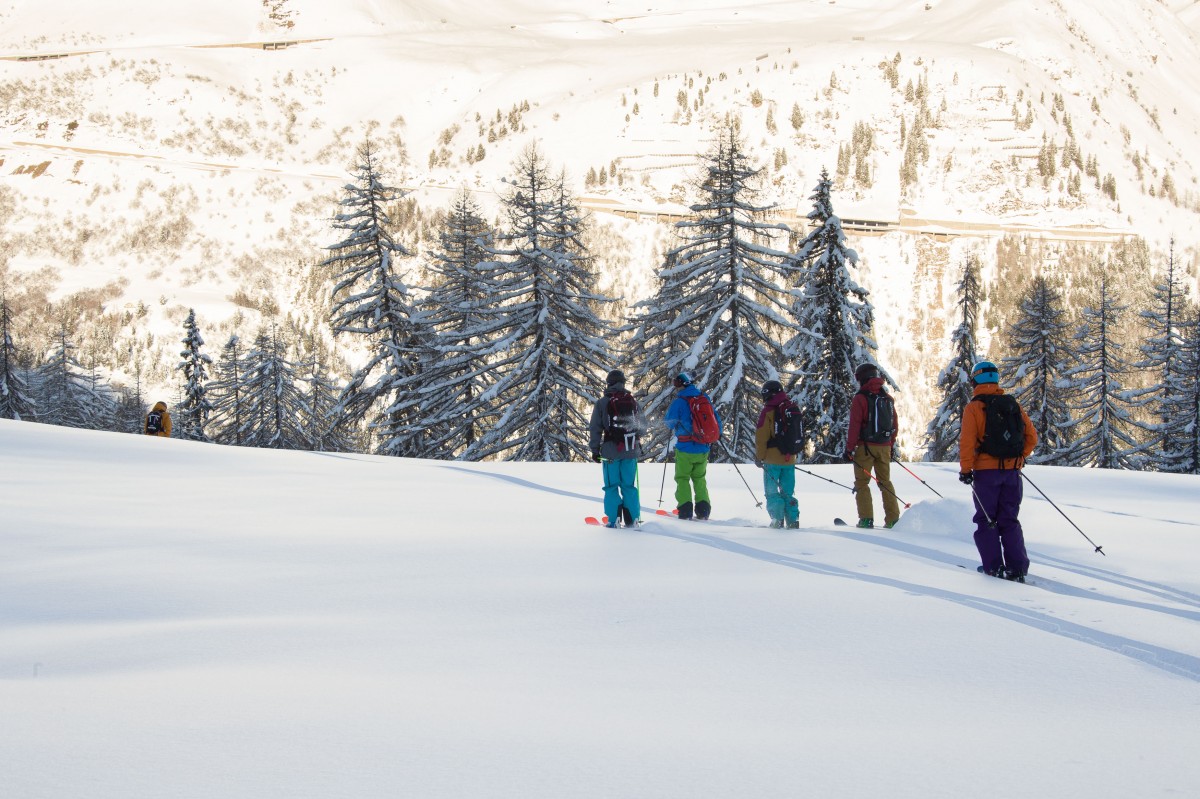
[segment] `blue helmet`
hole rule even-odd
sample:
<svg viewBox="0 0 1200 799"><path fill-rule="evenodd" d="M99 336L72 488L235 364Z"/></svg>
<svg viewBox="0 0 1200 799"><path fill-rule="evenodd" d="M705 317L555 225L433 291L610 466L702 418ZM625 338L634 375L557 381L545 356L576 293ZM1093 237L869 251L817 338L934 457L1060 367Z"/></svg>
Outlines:
<svg viewBox="0 0 1200 799"><path fill-rule="evenodd" d="M694 381L688 372L680 372L674 379L674 383L676 387L680 387L692 385Z"/></svg>
<svg viewBox="0 0 1200 799"><path fill-rule="evenodd" d="M975 384L990 383L999 383L999 378L998 369L994 363L985 360L977 362L972 368L971 375L971 379Z"/></svg>

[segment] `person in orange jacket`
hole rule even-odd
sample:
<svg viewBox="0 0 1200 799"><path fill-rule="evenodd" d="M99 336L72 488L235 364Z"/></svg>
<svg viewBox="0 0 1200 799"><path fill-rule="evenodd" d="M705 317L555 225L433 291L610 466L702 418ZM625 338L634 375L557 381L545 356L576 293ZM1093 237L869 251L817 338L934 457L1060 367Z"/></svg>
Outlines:
<svg viewBox="0 0 1200 799"><path fill-rule="evenodd" d="M144 434L162 437L171 437L171 419L165 403L159 400L147 415L144 427Z"/></svg>
<svg viewBox="0 0 1200 799"><path fill-rule="evenodd" d="M985 360L975 364L972 369L973 398L964 408L960 436L960 481L972 487L976 511L973 520L976 524L974 538L982 563L981 571L990 575L1023 582L1030 565L1018 516L1023 495L1023 485L1020 470L1038 442L1037 432L1028 415L1017 405L1021 422L1013 413L1014 441L1012 452L1020 454L996 456L999 446L985 441L988 407L998 397L1006 395L999 385L998 370L994 363Z"/></svg>

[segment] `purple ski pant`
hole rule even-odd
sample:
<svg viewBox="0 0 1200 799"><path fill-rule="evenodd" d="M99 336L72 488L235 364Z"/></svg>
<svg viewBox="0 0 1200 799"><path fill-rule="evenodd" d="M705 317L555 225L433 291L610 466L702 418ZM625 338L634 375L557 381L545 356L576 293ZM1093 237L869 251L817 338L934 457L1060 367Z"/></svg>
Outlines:
<svg viewBox="0 0 1200 799"><path fill-rule="evenodd" d="M1027 573L1029 566L1022 529L1018 516L1023 493L1023 486L1020 470L985 469L975 471L973 486L976 511L973 520L977 525L974 538L984 569L991 571L1006 567L1021 574ZM989 518L994 526L989 525Z"/></svg>

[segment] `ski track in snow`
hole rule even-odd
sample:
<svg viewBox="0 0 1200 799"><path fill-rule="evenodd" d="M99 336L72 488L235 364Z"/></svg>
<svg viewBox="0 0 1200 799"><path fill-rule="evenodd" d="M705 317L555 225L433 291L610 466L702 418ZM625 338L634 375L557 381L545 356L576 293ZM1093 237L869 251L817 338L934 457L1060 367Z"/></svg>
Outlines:
<svg viewBox="0 0 1200 799"><path fill-rule="evenodd" d="M757 560L811 573L860 581L897 589L908 593L951 602L975 609L1037 629L1116 653L1175 675L1200 683L1200 658L1145 642L1098 630L1005 602L848 569L761 549L708 534L677 531L659 525L647 524L641 528L645 532L710 547ZM1095 598L1135 608L1167 613L1188 620L1200 620L1200 614L1099 595L1093 592L1074 588L1039 577L1039 585L1054 593L1080 597ZM943 552L869 535L851 534L852 538L956 567L961 559ZM813 528L803 528L807 531L845 537L845 534ZM1190 596L1182 591L1176 594Z"/></svg>

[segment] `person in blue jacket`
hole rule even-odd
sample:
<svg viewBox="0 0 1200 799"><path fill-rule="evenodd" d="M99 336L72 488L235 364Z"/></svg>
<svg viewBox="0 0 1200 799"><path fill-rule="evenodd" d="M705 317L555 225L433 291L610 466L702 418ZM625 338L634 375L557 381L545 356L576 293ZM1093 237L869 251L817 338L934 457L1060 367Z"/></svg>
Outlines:
<svg viewBox="0 0 1200 799"><path fill-rule="evenodd" d="M674 379L673 384L677 391L677 395L668 408L664 420L665 424L675 437L675 494L679 519L708 519L711 511L711 503L706 480L706 473L711 445L692 440L692 416L687 397L707 396L695 386L692 377L686 372L681 372ZM723 425L714 411L719 428Z"/></svg>

